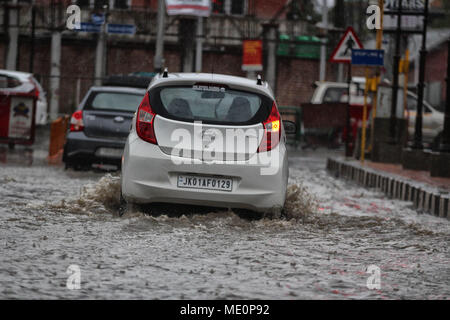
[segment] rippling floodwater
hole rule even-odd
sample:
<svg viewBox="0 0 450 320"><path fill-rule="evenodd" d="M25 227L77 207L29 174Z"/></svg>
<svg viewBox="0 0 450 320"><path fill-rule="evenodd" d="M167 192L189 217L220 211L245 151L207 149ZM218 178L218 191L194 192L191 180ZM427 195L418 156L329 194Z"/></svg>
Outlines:
<svg viewBox="0 0 450 320"><path fill-rule="evenodd" d="M0 298L83 298L208 299L220 298L295 299L450 299L450 220L417 214L410 203L387 199L381 194L333 178L324 171L324 159L313 155L291 158L290 183L286 216L281 219L250 219L225 211L177 216L150 216L136 208L122 217L117 216L118 174L65 171L61 166L46 166L41 153L35 151L31 159L18 149L0 164ZM67 268L74 263L81 268L81 290L66 289ZM377 265L381 270L381 290L370 290L365 286L369 276L366 272L368 265Z"/></svg>

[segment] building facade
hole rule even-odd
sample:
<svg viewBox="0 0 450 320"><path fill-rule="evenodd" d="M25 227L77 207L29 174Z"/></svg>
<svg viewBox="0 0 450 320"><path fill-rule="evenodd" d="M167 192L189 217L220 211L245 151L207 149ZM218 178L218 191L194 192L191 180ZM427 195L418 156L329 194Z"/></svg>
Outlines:
<svg viewBox="0 0 450 320"><path fill-rule="evenodd" d="M0 11L0 23L3 27L0 32L0 68L6 68L11 55L12 37L11 28L18 27L17 48L15 69L34 73L40 80L50 97L57 96L60 113L70 113L74 111L85 93L94 82L97 61L96 55L99 39L99 32L84 32L66 29L67 6L77 4L81 9L81 23L93 24L94 17L106 13L103 5L108 4L107 23L134 25L136 34L106 34L105 66L105 75L154 71L153 62L155 51L158 0L50 0L22 1L3 1ZM274 24L279 35L289 35L291 39L296 39L300 36L317 32L313 23L305 19L291 20L287 19L290 7L286 6L287 0L212 0L212 15L204 20L202 35L203 42L201 71L246 76L242 68L242 40L247 39L264 39L263 26L269 23ZM297 106L310 100L313 90L312 84L319 78L319 60L317 56L307 57L296 54L299 44L289 43L290 53L281 53L277 55L275 89L279 105ZM185 43L183 37L183 17L175 16L166 16L164 46L164 64L172 73L184 70ZM56 32L61 35L59 85L56 91L51 91L52 37ZM17 25L11 25L11 16L12 12L17 12ZM328 78L334 78L333 69L328 65Z"/></svg>

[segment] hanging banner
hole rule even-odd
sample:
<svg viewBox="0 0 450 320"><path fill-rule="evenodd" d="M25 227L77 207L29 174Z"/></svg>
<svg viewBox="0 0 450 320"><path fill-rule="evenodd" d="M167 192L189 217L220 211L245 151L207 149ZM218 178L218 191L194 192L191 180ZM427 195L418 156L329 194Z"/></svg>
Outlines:
<svg viewBox="0 0 450 320"><path fill-rule="evenodd" d="M243 57L242 70L247 71L260 71L263 69L262 58L262 40L243 40Z"/></svg>
<svg viewBox="0 0 450 320"><path fill-rule="evenodd" d="M209 17L211 10L211 0L166 0L167 15L188 15L204 17Z"/></svg>

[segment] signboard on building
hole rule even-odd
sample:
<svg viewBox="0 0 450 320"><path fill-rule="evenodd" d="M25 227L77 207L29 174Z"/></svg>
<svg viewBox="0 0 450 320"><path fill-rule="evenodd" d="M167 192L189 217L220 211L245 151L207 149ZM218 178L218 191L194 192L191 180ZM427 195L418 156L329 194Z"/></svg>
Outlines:
<svg viewBox="0 0 450 320"><path fill-rule="evenodd" d="M209 16L211 11L211 0L165 0L166 4L167 14L170 15L187 15L205 17Z"/></svg>
<svg viewBox="0 0 450 320"><path fill-rule="evenodd" d="M383 18L383 26L385 30L393 30L397 28L397 16L395 15L386 14L386 12L393 11L398 11L398 0L385 0L384 4L384 8L385 14ZM423 28L423 16L410 16L406 15L402 17L402 30L419 30ZM402 12L405 13L411 12L415 13L420 12L424 12L425 4L425 0L402 0Z"/></svg>
<svg viewBox="0 0 450 320"><path fill-rule="evenodd" d="M262 40L243 40L243 55L242 70L247 71L260 71L263 69L262 54Z"/></svg>

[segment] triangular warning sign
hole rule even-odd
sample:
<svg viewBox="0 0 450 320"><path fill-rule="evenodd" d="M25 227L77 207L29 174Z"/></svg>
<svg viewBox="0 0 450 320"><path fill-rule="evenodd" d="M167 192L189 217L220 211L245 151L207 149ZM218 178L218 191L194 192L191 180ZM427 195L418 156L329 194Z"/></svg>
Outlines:
<svg viewBox="0 0 450 320"><path fill-rule="evenodd" d="M363 49L363 45L361 43L352 27L348 27L344 35L339 42L339 43L332 54L329 62L342 63L351 63L351 59L352 55L351 50L354 49Z"/></svg>

